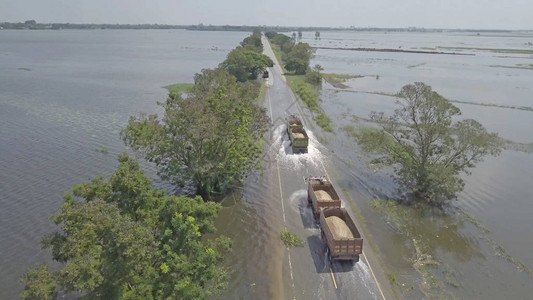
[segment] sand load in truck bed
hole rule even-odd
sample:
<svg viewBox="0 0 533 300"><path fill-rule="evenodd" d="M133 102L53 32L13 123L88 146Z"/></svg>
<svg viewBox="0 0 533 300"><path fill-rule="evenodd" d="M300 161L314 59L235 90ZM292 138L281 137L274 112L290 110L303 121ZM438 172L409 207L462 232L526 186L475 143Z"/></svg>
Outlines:
<svg viewBox="0 0 533 300"><path fill-rule="evenodd" d="M294 132L293 135L295 139L304 139L305 137L306 136L302 133Z"/></svg>
<svg viewBox="0 0 533 300"><path fill-rule="evenodd" d="M331 231L333 235L333 238L337 240L340 239L353 239L354 237L351 231L344 221L340 218L336 216L331 216L326 218L326 220L327 224Z"/></svg>
<svg viewBox="0 0 533 300"><path fill-rule="evenodd" d="M318 190L314 192L318 201L321 202L329 202L333 201L332 197L331 196L327 191L322 190Z"/></svg>

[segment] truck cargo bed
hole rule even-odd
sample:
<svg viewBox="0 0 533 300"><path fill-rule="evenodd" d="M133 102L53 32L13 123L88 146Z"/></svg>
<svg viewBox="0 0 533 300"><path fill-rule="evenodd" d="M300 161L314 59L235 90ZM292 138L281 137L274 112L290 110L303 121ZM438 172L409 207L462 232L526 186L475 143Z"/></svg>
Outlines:
<svg viewBox="0 0 533 300"><path fill-rule="evenodd" d="M329 208L320 211L320 224L322 237L327 245L331 258L335 260L357 260L359 255L362 254L363 240L355 224L350 216L344 208Z"/></svg>
<svg viewBox="0 0 533 300"><path fill-rule="evenodd" d="M298 117L294 115L287 116L287 131L291 145L293 153L307 153L308 151L309 137L303 126L302 122Z"/></svg>
<svg viewBox="0 0 533 300"><path fill-rule="evenodd" d="M321 209L330 208L341 208L341 201L331 182L324 178L318 177L312 177L308 179L308 202L312 205L313 211L317 218Z"/></svg>

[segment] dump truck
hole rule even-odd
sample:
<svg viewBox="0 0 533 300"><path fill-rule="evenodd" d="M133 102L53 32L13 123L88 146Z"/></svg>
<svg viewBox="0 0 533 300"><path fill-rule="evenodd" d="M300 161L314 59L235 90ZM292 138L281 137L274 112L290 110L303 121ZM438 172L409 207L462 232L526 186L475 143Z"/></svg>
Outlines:
<svg viewBox="0 0 533 300"><path fill-rule="evenodd" d="M358 261L363 247L363 240L355 224L350 216L344 208L329 208L327 209L320 210L320 225L322 238L325 242L329 250L329 255L332 260L343 260Z"/></svg>
<svg viewBox="0 0 533 300"><path fill-rule="evenodd" d="M305 130L301 121L298 117L294 115L287 116L287 131L290 141L293 153L308 153L308 148L309 138Z"/></svg>
<svg viewBox="0 0 533 300"><path fill-rule="evenodd" d="M341 208L341 201L331 182L324 177L311 177L307 179L308 183L308 201L312 206L313 211L316 218L320 217L319 216L320 210L327 208Z"/></svg>

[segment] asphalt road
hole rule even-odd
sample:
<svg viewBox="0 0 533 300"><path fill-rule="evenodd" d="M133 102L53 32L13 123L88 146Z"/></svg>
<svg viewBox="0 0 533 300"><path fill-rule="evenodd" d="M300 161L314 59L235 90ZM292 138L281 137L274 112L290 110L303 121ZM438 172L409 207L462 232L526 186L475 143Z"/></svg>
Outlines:
<svg viewBox="0 0 533 300"><path fill-rule="evenodd" d="M327 149L316 140L309 125L309 120L302 120L311 138L308 154L292 154L286 130L285 119L290 114L303 115L302 110L287 84L268 41L263 37L264 52L274 60L275 66L269 69L265 104L271 117L273 126L267 137L269 148L262 164L270 166L265 172L272 182L269 201L279 201L270 204L280 207L280 227L296 234L306 242L304 247L287 248L279 259L281 265L277 268L279 277L272 282L280 285L279 290L280 296L286 299L385 299L387 294L376 278L383 278L374 259L370 259L372 266L367 258L371 248L366 244L359 261L354 264L343 262L330 262L327 255L327 248L320 236L320 230L312 214L311 208L308 204L305 177L314 176L328 176L327 165ZM353 212L343 202L343 205L353 217ZM341 194L337 185L336 190Z"/></svg>

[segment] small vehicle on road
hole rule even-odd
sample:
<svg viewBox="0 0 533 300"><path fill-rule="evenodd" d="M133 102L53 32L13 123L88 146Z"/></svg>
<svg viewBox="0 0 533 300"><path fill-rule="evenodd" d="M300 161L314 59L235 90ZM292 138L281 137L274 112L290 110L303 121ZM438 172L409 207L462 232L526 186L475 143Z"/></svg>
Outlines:
<svg viewBox="0 0 533 300"><path fill-rule="evenodd" d="M268 70L265 70L263 73L262 78L268 78L269 77L269 73Z"/></svg>

